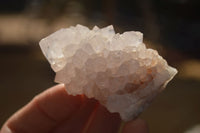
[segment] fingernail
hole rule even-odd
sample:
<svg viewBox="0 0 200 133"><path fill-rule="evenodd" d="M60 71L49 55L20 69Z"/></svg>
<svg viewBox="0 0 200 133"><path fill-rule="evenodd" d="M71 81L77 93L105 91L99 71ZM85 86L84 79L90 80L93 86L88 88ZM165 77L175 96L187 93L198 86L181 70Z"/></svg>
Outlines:
<svg viewBox="0 0 200 133"><path fill-rule="evenodd" d="M6 127L8 126L3 126L3 127L0 132L1 133L13 133L10 128Z"/></svg>

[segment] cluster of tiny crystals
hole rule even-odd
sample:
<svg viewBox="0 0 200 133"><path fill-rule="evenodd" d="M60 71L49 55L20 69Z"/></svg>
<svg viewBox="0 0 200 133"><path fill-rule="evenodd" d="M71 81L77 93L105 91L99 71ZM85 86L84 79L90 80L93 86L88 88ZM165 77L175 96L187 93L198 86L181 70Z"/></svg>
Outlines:
<svg viewBox="0 0 200 133"><path fill-rule="evenodd" d="M72 26L68 28L59 30L40 41L40 46L44 54L50 63L52 68L56 73L55 81L59 83L64 83L69 94L74 95L84 94L89 98L95 98L111 112L118 112L123 120L126 121L130 120L134 118L147 107L152 100L166 85L174 76L178 71L174 68L170 67L167 63L155 50L147 48L143 42L143 33L132 31L124 32L123 34L115 33L112 25L101 29L96 26L91 30L85 26L77 25L76 27Z"/></svg>

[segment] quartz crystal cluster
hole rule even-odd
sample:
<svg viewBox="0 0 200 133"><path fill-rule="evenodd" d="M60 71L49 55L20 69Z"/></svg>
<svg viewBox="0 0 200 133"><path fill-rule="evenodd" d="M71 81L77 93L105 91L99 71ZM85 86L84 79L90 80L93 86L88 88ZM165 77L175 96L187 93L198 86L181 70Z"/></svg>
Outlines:
<svg viewBox="0 0 200 133"><path fill-rule="evenodd" d="M115 33L112 25L101 29L96 26L91 30L86 27L78 24L77 26L59 30L40 41L40 46L44 54L50 63L52 68L56 73L55 81L59 83L64 83L69 94L73 95L84 94L89 98L95 98L111 112L118 112L123 120L126 121L133 119L135 117L146 108L155 96L164 89L166 85L174 76L178 71L174 68L170 67L162 57L158 55L158 52L152 49L147 48L143 42L143 33L132 31L124 32L123 34Z"/></svg>

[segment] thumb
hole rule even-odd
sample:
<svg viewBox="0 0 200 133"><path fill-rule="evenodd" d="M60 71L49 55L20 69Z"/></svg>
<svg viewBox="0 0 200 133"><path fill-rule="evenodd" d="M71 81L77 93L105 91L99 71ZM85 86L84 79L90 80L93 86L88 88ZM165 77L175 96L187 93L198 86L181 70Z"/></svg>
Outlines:
<svg viewBox="0 0 200 133"><path fill-rule="evenodd" d="M137 118L139 119L136 119L132 121L126 123L123 128L122 133L149 133L147 124L144 120Z"/></svg>

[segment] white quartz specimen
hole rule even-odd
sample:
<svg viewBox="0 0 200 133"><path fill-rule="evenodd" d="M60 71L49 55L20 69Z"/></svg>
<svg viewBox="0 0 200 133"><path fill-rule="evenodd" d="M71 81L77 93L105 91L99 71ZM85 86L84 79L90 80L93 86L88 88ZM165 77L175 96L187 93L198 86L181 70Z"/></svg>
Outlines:
<svg viewBox="0 0 200 133"><path fill-rule="evenodd" d="M170 67L162 57L158 55L158 52L152 49L147 48L143 42L143 33L132 31L124 32L123 34L115 33L112 25L101 29L96 26L91 30L86 27L78 24L77 26L59 30L40 41L40 46L44 54L50 63L52 68L56 73L55 81L59 83L64 83L66 86L67 92L72 95L84 94L90 98L95 98L111 112L118 112L123 120L126 121L133 119L148 106L154 97L165 88L166 84L174 77L177 72L175 68Z"/></svg>

